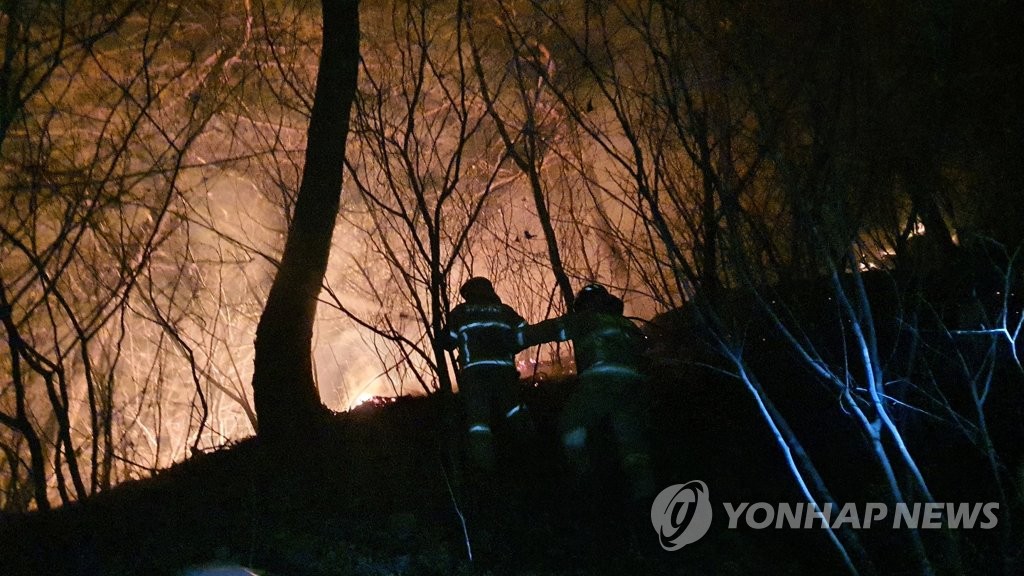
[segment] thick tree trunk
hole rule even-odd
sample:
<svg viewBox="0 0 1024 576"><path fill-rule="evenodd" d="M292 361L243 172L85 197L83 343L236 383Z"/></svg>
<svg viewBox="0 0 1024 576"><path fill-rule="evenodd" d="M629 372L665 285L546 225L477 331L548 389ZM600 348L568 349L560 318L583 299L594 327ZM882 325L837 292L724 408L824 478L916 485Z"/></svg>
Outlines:
<svg viewBox="0 0 1024 576"><path fill-rule="evenodd" d="M322 0L323 41L315 94L310 120L304 169L283 255L256 332L253 389L259 437L273 441L295 438L314 421L322 409L313 373L311 346L317 301L326 269L340 198L346 137L349 126L349 114L355 93L359 58L358 0Z"/></svg>

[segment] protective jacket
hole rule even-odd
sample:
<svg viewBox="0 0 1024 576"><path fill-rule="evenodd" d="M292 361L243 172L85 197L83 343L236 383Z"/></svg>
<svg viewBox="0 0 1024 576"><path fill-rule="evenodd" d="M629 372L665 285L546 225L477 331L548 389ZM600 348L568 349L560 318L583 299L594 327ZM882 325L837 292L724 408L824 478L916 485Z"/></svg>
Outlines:
<svg viewBox="0 0 1024 576"><path fill-rule="evenodd" d="M621 315L592 311L581 311L541 322L524 329L522 339L527 346L545 342L573 340L577 374L609 373L642 378L646 369L645 360L646 338L633 322Z"/></svg>
<svg viewBox="0 0 1024 576"><path fill-rule="evenodd" d="M460 369L464 371L473 367L494 366L514 367L514 355L523 348L522 330L525 325L524 319L510 307L498 301L483 303L462 303L455 307L449 315L449 322L439 340L443 348L448 350L459 349L458 360Z"/></svg>

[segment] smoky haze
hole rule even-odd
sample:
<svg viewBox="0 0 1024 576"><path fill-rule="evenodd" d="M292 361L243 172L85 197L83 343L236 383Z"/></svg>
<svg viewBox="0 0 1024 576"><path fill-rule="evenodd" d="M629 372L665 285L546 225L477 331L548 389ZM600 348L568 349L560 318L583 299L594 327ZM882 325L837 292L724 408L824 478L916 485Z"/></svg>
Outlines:
<svg viewBox="0 0 1024 576"><path fill-rule="evenodd" d="M362 3L361 68L348 142L344 191L314 334L314 365L321 398L333 410L344 410L371 396L433 392L451 385L449 359L431 345L463 281L474 275L490 276L503 299L533 323L563 313L575 288L599 281L625 299L627 315L649 320L702 294L715 303L723 289L813 277L828 271L888 269L898 257L927 270L964 241L959 230L980 232L1013 247L1019 241L1016 144L982 147L977 133L1012 134L1000 116L957 104L971 99L977 82L961 81L956 69L929 65L933 43L892 28L916 14L824 13L751 6L633 1L547 3L527 0L421 3L391 0ZM283 245L301 171L320 42L318 1L147 2L70 0L55 10L29 1L0 16L5 53L0 133L0 302L10 349L0 355L1 508L17 510L33 506L43 492L65 503L253 433L255 420L251 387L255 330ZM523 376L571 370L569 350L553 346L519 356ZM742 328L720 334L726 352L742 349ZM32 468L44 469L45 486L32 485ZM899 59L889 52L894 37L903 42Z"/></svg>

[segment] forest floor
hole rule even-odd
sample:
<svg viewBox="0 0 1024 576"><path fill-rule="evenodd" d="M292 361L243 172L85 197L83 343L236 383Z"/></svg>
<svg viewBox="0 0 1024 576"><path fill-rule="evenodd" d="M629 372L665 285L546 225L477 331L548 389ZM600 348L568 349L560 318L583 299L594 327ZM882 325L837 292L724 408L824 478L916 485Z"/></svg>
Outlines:
<svg viewBox="0 0 1024 576"><path fill-rule="evenodd" d="M257 574L280 576L491 575L684 574L832 574L844 571L823 530L729 529L726 515L718 513L706 537L675 552L661 550L647 509L628 507L613 465L600 466L586 487L565 473L555 439L554 424L572 383L550 383L524 389L538 431L532 438L499 444L499 469L487 478L461 473L452 439L458 438L457 405L437 397L405 398L333 415L307 444L273 450L251 438L212 453L200 454L148 479L125 483L84 502L44 514L0 517L0 575L180 575L196 565L244 565ZM801 502L780 451L743 386L728 380L674 372L671 382L654 385L651 434L659 488L698 479L707 483L714 511L721 512L723 502ZM831 441L838 428L822 415L801 424L808 430L819 430L821 442L807 447L830 479L837 500L871 498L881 479L863 471L863 456ZM915 574L907 558L905 533L862 531L880 574ZM966 573L998 573L1003 563L977 549ZM598 463L609 440L597 438Z"/></svg>
<svg viewBox="0 0 1024 576"><path fill-rule="evenodd" d="M440 398L407 398L380 406L367 405L333 417L318 440L281 452L265 449L253 438L212 453L198 455L149 479L124 484L87 501L43 515L3 519L0 529L0 551L5 575L31 574L134 575L183 574L190 566L239 564L265 575L529 574L799 574L837 568L821 535L811 531L798 537L728 530L719 521L701 541L674 553L661 550L647 510L630 510L612 466L601 467L590 486L582 487L564 471L553 436L553 421L565 392L552 385L534 394L531 402L538 425L537 436L522 442L499 444L499 470L485 478L461 473L447 446L452 436ZM781 469L771 470L770 444L738 446L716 435L737 423L728 414L704 413L664 420L680 427L656 447L663 485L701 479L709 484L713 500L747 500L734 487L766 484L758 479L784 475ZM762 498L794 498L771 489ZM805 544L820 550L807 554Z"/></svg>

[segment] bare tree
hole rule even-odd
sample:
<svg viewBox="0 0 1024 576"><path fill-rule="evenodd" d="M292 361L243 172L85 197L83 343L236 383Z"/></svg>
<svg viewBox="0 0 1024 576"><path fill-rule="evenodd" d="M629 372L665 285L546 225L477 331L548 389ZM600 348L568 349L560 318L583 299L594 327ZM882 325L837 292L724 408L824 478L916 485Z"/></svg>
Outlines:
<svg viewBox="0 0 1024 576"><path fill-rule="evenodd" d="M356 88L359 47L358 1L322 2L323 42L312 110L302 180L297 196L283 255L257 329L253 386L260 436L275 443L293 440L315 420L322 409L312 367L311 348L316 308L327 264L340 198L350 111Z"/></svg>
<svg viewBox="0 0 1024 576"><path fill-rule="evenodd" d="M247 434L255 420L247 387L252 369L239 367L238 336L230 334L230 314L247 305L225 296L225 270L266 247L214 244L229 223L219 208L214 223L200 207L224 201L210 194L208 177L238 167L251 151L231 145L247 135L223 130L240 80L246 78L252 15L249 2L217 6L117 1L101 3L62 3L59 11L47 11L42 4L21 4L5 13L4 119L0 179L6 201L0 209L0 280L7 296L8 342L16 345L0 364L5 374L13 372L12 360L18 356L19 375L0 391L0 409L16 418L19 395L24 401L20 430L3 426L2 438L10 474L3 474L4 493L23 494L28 485L64 502L82 498L122 480L147 474L190 453ZM34 505L22 496L13 496L2 505L18 509ZM23 438L28 426L38 441Z"/></svg>
<svg viewBox="0 0 1024 576"><path fill-rule="evenodd" d="M351 264L362 281L353 287L371 296L379 312L359 320L393 348L390 371L399 369L428 393L436 388L450 393L452 387L444 351L434 345L449 308L448 284L468 276L464 256L471 243L471 232L490 196L500 187L501 152L494 153L482 126L485 118L467 72L462 42L462 19L457 5L454 23L448 8L413 2L396 2L383 20L388 32L396 41L371 45L364 55L364 95L357 104L354 153L348 163L361 196L360 211L349 210L348 222L362 230L369 253L386 266L381 269L360 261L364 256L353 254ZM397 288L385 292L381 286ZM340 298L334 302L344 309Z"/></svg>
<svg viewBox="0 0 1024 576"><path fill-rule="evenodd" d="M202 98L177 100L171 95L201 77L204 71L164 64L173 51L164 40L181 14L158 4L143 10L138 2L112 2L95 5L62 4L56 13L34 4L5 7L7 38L2 69L3 109L2 119L3 185L9 196L0 226L5 302L12 385L4 388L4 410L9 391L16 406L8 454L21 454L19 435L26 435L32 465L9 477L14 485L27 476L36 487L36 506L47 507L46 495L52 487L63 502L90 495L114 482L115 460L131 450L119 443L133 419L117 411L118 367L127 326L138 320L131 299L147 290L161 248L173 242L180 222L172 215L179 179L187 164L187 151L210 117ZM110 40L135 35L150 39L135 45L138 51L122 51L120 61L107 58L120 49ZM91 93L104 103L86 115L75 108ZM187 284L179 266L168 272ZM173 99L173 110L157 104Z"/></svg>

